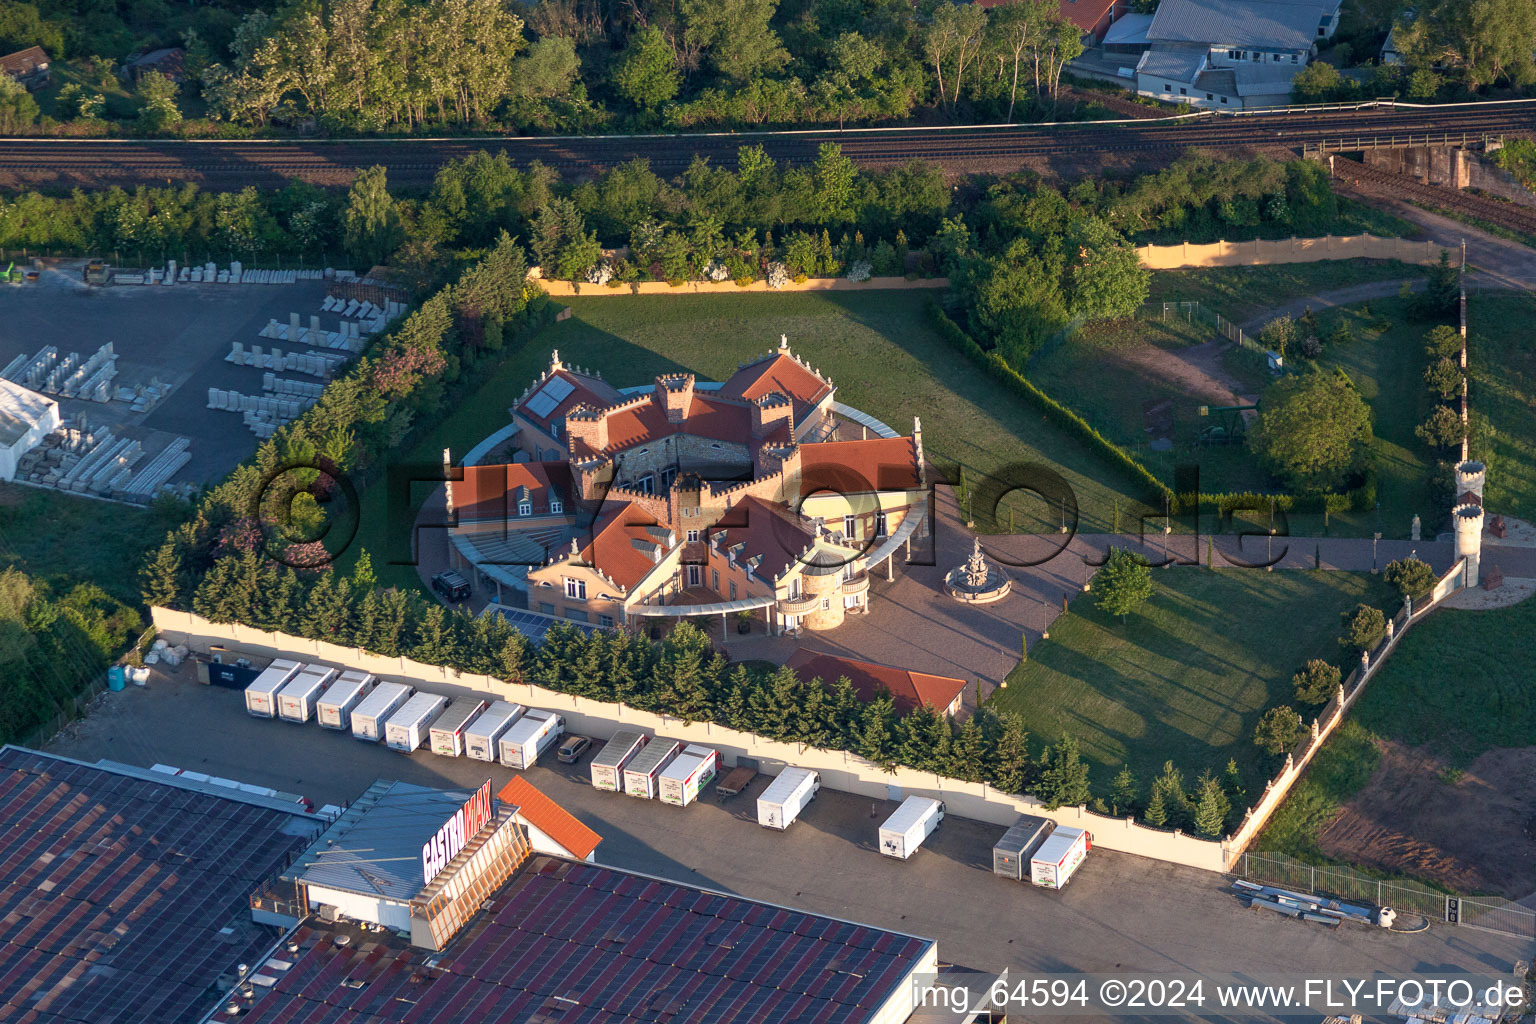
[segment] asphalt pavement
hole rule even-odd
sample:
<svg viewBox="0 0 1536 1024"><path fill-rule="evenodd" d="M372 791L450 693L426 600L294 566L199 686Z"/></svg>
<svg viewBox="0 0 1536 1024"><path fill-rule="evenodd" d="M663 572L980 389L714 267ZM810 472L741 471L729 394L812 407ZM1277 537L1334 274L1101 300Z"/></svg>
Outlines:
<svg viewBox="0 0 1536 1024"><path fill-rule="evenodd" d="M876 829L896 805L824 789L799 820L783 833L763 829L755 822L755 799L768 782L760 776L745 794L721 804L712 794L686 809L593 790L587 781L587 765L559 766L551 759L526 777L604 837L596 856L601 863L937 939L941 960L983 970L1273 972L1409 972L1462 969L1506 975L1514 961L1532 955L1530 941L1473 928L1437 926L1418 936L1347 927L1336 931L1243 908L1227 891L1219 875L1095 849L1064 891L1046 891L990 874L990 850L1004 829L951 816L908 862L894 861L875 852ZM307 795L318 804L350 802L378 777L453 788L477 785L489 775L497 789L515 774L504 767L420 752L407 756L317 727L250 717L238 691L197 685L189 662L172 679L156 671L146 687L105 694L89 716L56 738L48 749L84 760L106 758L145 766L163 763Z"/></svg>

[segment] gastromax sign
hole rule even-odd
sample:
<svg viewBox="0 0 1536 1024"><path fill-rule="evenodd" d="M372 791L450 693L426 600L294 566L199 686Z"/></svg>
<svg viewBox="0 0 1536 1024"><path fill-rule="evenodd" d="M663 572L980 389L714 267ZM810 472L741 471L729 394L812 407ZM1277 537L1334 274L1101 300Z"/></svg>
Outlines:
<svg viewBox="0 0 1536 1024"><path fill-rule="evenodd" d="M433 879L492 818L491 780L487 779L479 789L451 816L423 846L421 854L424 884L429 884Z"/></svg>

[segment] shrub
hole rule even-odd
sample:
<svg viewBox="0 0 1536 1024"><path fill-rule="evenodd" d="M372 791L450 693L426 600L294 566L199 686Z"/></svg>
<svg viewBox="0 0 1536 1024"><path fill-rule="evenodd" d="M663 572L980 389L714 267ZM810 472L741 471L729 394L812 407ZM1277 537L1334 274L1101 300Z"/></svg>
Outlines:
<svg viewBox="0 0 1536 1024"><path fill-rule="evenodd" d="M1384 574L1385 581L1395 588L1403 597L1417 599L1428 593L1439 582L1436 574L1430 565L1415 557L1409 557L1391 562L1385 567Z"/></svg>
<svg viewBox="0 0 1536 1024"><path fill-rule="evenodd" d="M1316 359L1322 354L1323 344L1316 335L1309 335L1300 342L1298 349L1301 356L1310 359Z"/></svg>
<svg viewBox="0 0 1536 1024"><path fill-rule="evenodd" d="M1380 609L1360 603L1352 612L1341 613L1345 633L1339 640L1342 645L1361 651L1373 649L1385 636L1386 617Z"/></svg>
<svg viewBox="0 0 1536 1024"><path fill-rule="evenodd" d="M1336 695L1343 675L1339 668L1321 659L1311 659L1293 677L1296 698L1298 702L1311 705L1320 705L1325 704Z"/></svg>
<svg viewBox="0 0 1536 1024"><path fill-rule="evenodd" d="M1301 717L1292 707L1283 705L1264 712L1255 729L1254 743L1270 754L1280 755L1294 749L1306 731Z"/></svg>

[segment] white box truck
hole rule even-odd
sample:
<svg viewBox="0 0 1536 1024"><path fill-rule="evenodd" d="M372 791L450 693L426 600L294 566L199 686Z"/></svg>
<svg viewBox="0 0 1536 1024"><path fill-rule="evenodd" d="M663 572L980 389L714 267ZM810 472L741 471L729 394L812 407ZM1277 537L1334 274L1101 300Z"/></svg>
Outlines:
<svg viewBox="0 0 1536 1024"><path fill-rule="evenodd" d="M1058 889L1063 888L1084 860L1091 847L1091 836L1081 828L1058 826L1032 856L1030 863L1032 883L1037 886Z"/></svg>
<svg viewBox="0 0 1536 1024"><path fill-rule="evenodd" d="M464 733L465 755L469 758L492 763L497 760L497 745L500 735L527 710L522 705L505 701L495 701L468 726Z"/></svg>
<svg viewBox="0 0 1536 1024"><path fill-rule="evenodd" d="M349 730L351 713L372 690L376 681L374 676L369 673L354 669L341 672L321 696L316 706L316 718L323 729Z"/></svg>
<svg viewBox="0 0 1536 1024"><path fill-rule="evenodd" d="M678 741L656 738L649 742L644 749L634 756L624 770L624 792L628 795L646 799L655 798L657 791L657 783L659 775L681 751L682 745Z"/></svg>
<svg viewBox="0 0 1536 1024"><path fill-rule="evenodd" d="M379 742L384 736L384 726L389 717L415 693L414 688L404 684L391 682L381 682L352 710L351 727L353 736L358 739L371 742Z"/></svg>
<svg viewBox="0 0 1536 1024"><path fill-rule="evenodd" d="M644 748L650 737L645 733L631 730L620 730L614 734L590 763L591 780L594 788L601 791L618 792L623 791L623 772L632 759Z"/></svg>
<svg viewBox="0 0 1536 1024"><path fill-rule="evenodd" d="M269 718L277 717L277 694L298 672L303 666L297 661L279 658L272 661L245 689L246 710L253 716Z"/></svg>
<svg viewBox="0 0 1536 1024"><path fill-rule="evenodd" d="M515 769L525 769L533 766L540 755L558 741L564 730L564 718L552 712L534 709L527 711L502 734L499 740L500 763Z"/></svg>
<svg viewBox="0 0 1536 1024"><path fill-rule="evenodd" d="M337 673L336 669L318 665L306 665L278 693L278 716L285 720L300 723L306 722L314 716L318 700Z"/></svg>
<svg viewBox="0 0 1536 1024"><path fill-rule="evenodd" d="M471 697L461 697L455 699L446 709L432 721L429 731L431 749L434 754L452 757L460 756L464 750L464 731L487 706L487 700Z"/></svg>
<svg viewBox="0 0 1536 1024"><path fill-rule="evenodd" d="M801 812L811 801L819 790L819 773L803 768L787 767L769 785L759 797L757 803L757 820L761 826L783 830L793 823Z"/></svg>
<svg viewBox="0 0 1536 1024"><path fill-rule="evenodd" d="M659 797L662 802L676 806L685 807L696 799L703 789L717 774L719 763L718 751L701 745L689 744L659 775Z"/></svg>
<svg viewBox="0 0 1536 1024"><path fill-rule="evenodd" d="M904 860L909 858L938 826L944 817L945 807L941 801L929 798L914 796L907 798L879 829L878 836L879 851L885 855Z"/></svg>
<svg viewBox="0 0 1536 1024"><path fill-rule="evenodd" d="M426 741L430 724L447 703L447 698L441 695L418 692L390 716L385 724L385 743L389 748L409 753L417 749Z"/></svg>

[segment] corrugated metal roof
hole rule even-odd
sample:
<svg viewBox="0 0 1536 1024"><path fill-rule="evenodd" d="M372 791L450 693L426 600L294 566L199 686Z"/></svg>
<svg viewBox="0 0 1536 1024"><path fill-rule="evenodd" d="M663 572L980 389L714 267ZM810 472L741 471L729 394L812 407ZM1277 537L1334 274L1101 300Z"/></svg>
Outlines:
<svg viewBox="0 0 1536 1024"><path fill-rule="evenodd" d="M1148 38L1154 42L1186 42L1280 50L1307 50L1317 40L1319 28L1326 16L1339 8L1339 0L1161 0L1148 32Z"/></svg>
<svg viewBox="0 0 1536 1024"><path fill-rule="evenodd" d="M1139 45L1148 43L1147 33L1154 17L1148 14L1131 13L1123 16L1112 24L1105 34L1102 42L1104 46L1117 45Z"/></svg>
<svg viewBox="0 0 1536 1024"><path fill-rule="evenodd" d="M424 887L420 848L471 795L467 792L438 790L407 783L382 780L373 784L283 875L306 884L407 902Z"/></svg>
<svg viewBox="0 0 1536 1024"><path fill-rule="evenodd" d="M273 933L251 922L248 897L314 835L320 820L253 802L236 790L225 796L193 790L169 777L163 781L9 745L0 751L0 1020L66 1024L192 1024L214 1007L208 991L239 963L252 963L273 945Z"/></svg>
<svg viewBox="0 0 1536 1024"><path fill-rule="evenodd" d="M642 1021L692 1024L867 1024L932 949L932 941L617 870L536 854L490 899L493 909L476 917L426 971L420 965L421 953L386 935L378 945L337 947L327 931L303 928L296 937L306 950L241 1020L246 1024L380 1024L384 1022L472 1020L477 1024L523 1024L543 1020L585 1024L635 1024Z"/></svg>
<svg viewBox="0 0 1536 1024"><path fill-rule="evenodd" d="M1205 47L1155 46L1143 55L1137 67L1139 73L1168 79L1187 84L1192 83L1205 63L1208 51Z"/></svg>

